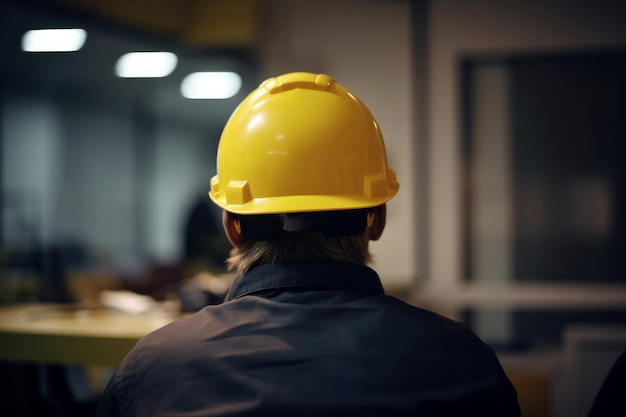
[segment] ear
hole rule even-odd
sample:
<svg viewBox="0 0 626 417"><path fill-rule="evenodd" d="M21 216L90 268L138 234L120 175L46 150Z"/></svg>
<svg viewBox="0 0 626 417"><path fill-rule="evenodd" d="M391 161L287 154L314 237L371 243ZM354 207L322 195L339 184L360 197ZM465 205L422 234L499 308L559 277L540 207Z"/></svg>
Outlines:
<svg viewBox="0 0 626 417"><path fill-rule="evenodd" d="M224 210L222 214L222 221L225 233L227 237L230 242L235 248L239 248L243 243L243 237L240 226L238 226L239 222L233 215L233 214Z"/></svg>
<svg viewBox="0 0 626 417"><path fill-rule="evenodd" d="M375 241L381 237L385 227L386 221L386 204L373 208L373 212L374 216L372 224L368 228L368 236L370 240Z"/></svg>

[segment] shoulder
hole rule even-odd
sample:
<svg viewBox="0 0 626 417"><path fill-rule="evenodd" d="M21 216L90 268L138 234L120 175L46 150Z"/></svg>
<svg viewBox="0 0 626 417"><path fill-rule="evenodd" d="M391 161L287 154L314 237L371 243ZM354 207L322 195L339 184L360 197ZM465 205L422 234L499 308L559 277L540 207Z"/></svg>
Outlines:
<svg viewBox="0 0 626 417"><path fill-rule="evenodd" d="M408 343L413 343L419 345L421 349L426 349L435 356L446 355L461 361L474 361L482 362L484 366L495 367L499 372L500 364L493 350L468 327L462 323L430 310L415 306L393 297L385 296L386 312L385 320L390 334L396 333L402 338L406 339Z"/></svg>
<svg viewBox="0 0 626 417"><path fill-rule="evenodd" d="M179 319L152 332L140 339L118 366L110 384L107 397L115 397L116 403L122 415L133 415L138 400L148 398L157 403L159 397L163 395L173 375L179 375L185 363L194 363L195 359L201 355L198 342L194 342L195 336L194 328L198 325L198 318L191 317Z"/></svg>

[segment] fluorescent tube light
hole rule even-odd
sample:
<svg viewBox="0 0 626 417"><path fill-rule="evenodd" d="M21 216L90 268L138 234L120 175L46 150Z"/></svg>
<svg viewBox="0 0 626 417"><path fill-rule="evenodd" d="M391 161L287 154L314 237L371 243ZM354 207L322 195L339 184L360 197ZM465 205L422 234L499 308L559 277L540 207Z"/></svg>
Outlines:
<svg viewBox="0 0 626 417"><path fill-rule="evenodd" d="M27 52L70 52L80 50L86 41L86 31L82 29L40 29L36 30L30 30L25 33L22 38L22 49Z"/></svg>
<svg viewBox="0 0 626 417"><path fill-rule="evenodd" d="M176 54L169 52L131 52L120 57L116 63L115 68L115 72L117 76L125 78L158 78L168 76L175 69L178 60Z"/></svg>
<svg viewBox="0 0 626 417"><path fill-rule="evenodd" d="M196 72L188 75L183 79L180 89L183 96L190 99L224 99L229 98L237 94L241 87L241 77L237 74L233 72Z"/></svg>

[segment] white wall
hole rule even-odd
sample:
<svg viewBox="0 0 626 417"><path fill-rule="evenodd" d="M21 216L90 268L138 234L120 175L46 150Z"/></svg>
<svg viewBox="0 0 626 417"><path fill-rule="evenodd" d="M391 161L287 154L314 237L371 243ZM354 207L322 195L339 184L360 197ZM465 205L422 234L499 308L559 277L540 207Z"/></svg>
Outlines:
<svg viewBox="0 0 626 417"><path fill-rule="evenodd" d="M370 109L380 126L385 140L389 165L396 170L400 187L399 194L389 203L387 228L381 240L371 245L375 260L374 266L387 286L410 285L416 277L416 223L414 205L414 160L411 57L410 32L410 6L408 1L316 0L266 0L264 4L265 32L260 42L261 48L262 72L265 78L293 71L323 72L330 75L357 95Z"/></svg>

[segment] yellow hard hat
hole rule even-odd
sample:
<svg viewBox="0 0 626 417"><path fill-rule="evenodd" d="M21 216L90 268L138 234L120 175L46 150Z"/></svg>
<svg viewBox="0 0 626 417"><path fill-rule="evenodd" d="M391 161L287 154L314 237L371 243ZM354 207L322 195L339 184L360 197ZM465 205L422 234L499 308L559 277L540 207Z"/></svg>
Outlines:
<svg viewBox="0 0 626 417"><path fill-rule="evenodd" d="M211 180L210 198L220 207L230 212L244 215L349 210L374 207L389 201L397 192L399 187L394 170L387 166L384 142L379 128L371 113L359 99L327 74L290 73L266 80L240 103L226 123L219 142L217 154L217 174Z"/></svg>

